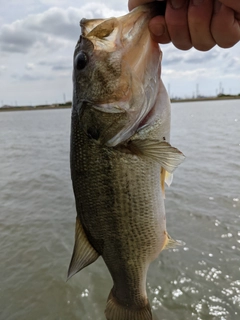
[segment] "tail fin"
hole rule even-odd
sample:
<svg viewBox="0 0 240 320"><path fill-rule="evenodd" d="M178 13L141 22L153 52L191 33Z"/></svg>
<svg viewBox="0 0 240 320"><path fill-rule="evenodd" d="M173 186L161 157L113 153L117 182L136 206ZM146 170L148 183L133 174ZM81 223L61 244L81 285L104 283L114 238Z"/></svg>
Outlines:
<svg viewBox="0 0 240 320"><path fill-rule="evenodd" d="M113 295L112 291L111 291L108 299L106 308L105 313L107 320L152 320L152 316L151 309L149 302L148 302L146 306L139 308L130 307L126 305L121 305L116 299Z"/></svg>

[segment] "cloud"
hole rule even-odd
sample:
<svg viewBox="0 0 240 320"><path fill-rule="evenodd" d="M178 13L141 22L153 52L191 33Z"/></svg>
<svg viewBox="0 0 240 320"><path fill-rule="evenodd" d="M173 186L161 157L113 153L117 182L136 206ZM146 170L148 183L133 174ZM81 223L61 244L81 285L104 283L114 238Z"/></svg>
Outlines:
<svg viewBox="0 0 240 320"><path fill-rule="evenodd" d="M1 31L0 38L1 49L2 51L13 52L26 52L26 48L28 48L32 46L35 40L31 33L27 33L22 30L21 29L21 23L18 21L11 25L4 25Z"/></svg>
<svg viewBox="0 0 240 320"><path fill-rule="evenodd" d="M168 57L164 56L163 63L164 66L172 65L181 63L183 61L183 57L175 55L173 55Z"/></svg>
<svg viewBox="0 0 240 320"><path fill-rule="evenodd" d="M167 69L163 70L162 74L165 76L173 76L176 80L176 78L193 79L198 78L200 74L202 76L208 75L208 76L214 73L215 72L213 69L209 70L208 68L197 68L193 70L185 70Z"/></svg>
<svg viewBox="0 0 240 320"><path fill-rule="evenodd" d="M6 71L7 67L4 65L0 65L0 75L4 75L4 74Z"/></svg>
<svg viewBox="0 0 240 320"><path fill-rule="evenodd" d="M33 15L28 16L26 19L13 22L12 24L3 26L0 35L0 42L1 50L3 51L19 53L24 53L29 52L30 49L34 47L55 47L60 44L59 40L62 38L69 40L77 39L77 33L79 33L78 23L70 22L70 12L65 13L62 9L53 8L41 14Z"/></svg>
<svg viewBox="0 0 240 320"><path fill-rule="evenodd" d="M215 48L208 52L190 51L183 60L187 63L194 64L205 63L213 60L218 58L219 54L218 50Z"/></svg>
<svg viewBox="0 0 240 320"><path fill-rule="evenodd" d="M55 66L52 66L52 70L59 71L68 70L72 69L72 66L57 65L53 65Z"/></svg>
<svg viewBox="0 0 240 320"><path fill-rule="evenodd" d="M162 62L164 66L175 64L178 64L183 61L183 55L178 52L174 47L165 46L161 46L161 49L163 53Z"/></svg>
<svg viewBox="0 0 240 320"><path fill-rule="evenodd" d="M36 82L40 80L51 80L55 77L44 74L34 73L32 73L26 72L22 74L14 73L11 76L13 80L18 81L23 81L30 82L34 81Z"/></svg>
<svg viewBox="0 0 240 320"><path fill-rule="evenodd" d="M34 81L39 80L39 77L32 75L26 73L24 74L13 73L11 76L11 77L13 80L30 81Z"/></svg>
<svg viewBox="0 0 240 320"><path fill-rule="evenodd" d="M115 15L115 16L125 13L118 11L109 9L103 4L98 4L90 3L85 5L80 9L70 7L65 10L61 8L53 7L42 13L29 15L24 19L15 21L11 24L4 24L0 32L0 51L19 53L24 53L29 52L32 47L42 47L56 49L57 51L58 46L67 46L66 42L73 41L75 44L80 34L79 20L83 17L90 19L97 17L107 17ZM66 41L61 44L60 40Z"/></svg>
<svg viewBox="0 0 240 320"><path fill-rule="evenodd" d="M46 60L42 60L37 63L37 66L41 68L44 67L50 68L51 70L58 71L68 70L71 71L72 69L72 60L69 59L61 56L54 59L53 58Z"/></svg>
<svg viewBox="0 0 240 320"><path fill-rule="evenodd" d="M67 0L69 1L63 0L40 0L40 4L41 3L47 6L55 6L64 8L72 6L76 6L76 0ZM127 10L128 0L117 1L115 0L105 0L104 3L104 5L108 8L115 8L115 12L116 10L118 11L120 10L126 12ZM101 7L103 5L103 1L101 0L95 0L89 4L93 7L95 7L99 5L100 3ZM78 5L80 5L82 1L80 0Z"/></svg>
<svg viewBox="0 0 240 320"><path fill-rule="evenodd" d="M230 58L225 69L227 72L230 71L234 71L239 70L240 73L240 57L236 56L237 57L231 57L231 60Z"/></svg>
<svg viewBox="0 0 240 320"><path fill-rule="evenodd" d="M179 51L171 45L161 46L163 51L162 72L162 76L165 83L170 83L174 84L178 83L178 87L183 91L184 90L180 82L185 83L185 91L189 90L189 83L201 83L206 93L211 91L209 89L216 85L219 81L231 83L228 87L232 87L232 92L236 92L237 88L237 83L240 78L240 60L237 48L228 49L226 50L216 47L207 52L200 52L193 49L186 51ZM211 92L215 92L213 88Z"/></svg>
<svg viewBox="0 0 240 320"><path fill-rule="evenodd" d="M32 63L28 63L25 65L25 69L28 70L33 70L35 67L36 66Z"/></svg>
<svg viewBox="0 0 240 320"><path fill-rule="evenodd" d="M69 40L69 39L76 40L76 34L79 33L77 10L69 7L66 11L62 9L53 7L41 14L29 16L24 23L24 28L28 29L41 34L41 33L55 36L59 38L63 38Z"/></svg>
<svg viewBox="0 0 240 320"><path fill-rule="evenodd" d="M120 1L110 0L96 0L92 3L81 0L76 4L76 0L26 0L23 5L17 0L9 0L1 9L2 14L0 18L0 54L1 58L0 67L0 83L2 98L6 102L11 103L12 99L18 100L19 104L29 103L30 99L36 103L45 103L45 100L54 101L59 100L59 91L62 98L63 91L70 100L72 92L72 58L75 46L80 34L79 20L84 17L88 19L97 18L104 18L122 15L127 12L127 0ZM186 51L177 50L172 44L161 45L163 53L162 70L163 81L171 87L172 95L182 96L191 94L196 88L196 84L199 84L199 89L202 93L213 94L220 80L225 87L231 88L231 93L239 93L240 73L239 44L229 49L214 48L208 52L200 52L193 49Z"/></svg>
<svg viewBox="0 0 240 320"><path fill-rule="evenodd" d="M225 50L218 47L217 46L207 52L201 52L196 50L192 48L191 50L187 51L181 51L177 49L173 46L169 44L170 45L160 45L163 52L163 58L162 63L164 68L173 67L177 69L190 70L195 69L199 69L199 67L203 68L208 67L208 69L218 65L221 69L227 66L237 67L237 58L238 54L234 52L234 49Z"/></svg>

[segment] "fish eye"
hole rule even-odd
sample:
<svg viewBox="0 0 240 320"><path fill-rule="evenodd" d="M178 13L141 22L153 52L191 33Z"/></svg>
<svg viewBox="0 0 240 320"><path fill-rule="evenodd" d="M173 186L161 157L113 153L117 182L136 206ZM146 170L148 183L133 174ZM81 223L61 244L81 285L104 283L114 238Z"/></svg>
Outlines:
<svg viewBox="0 0 240 320"><path fill-rule="evenodd" d="M84 69L88 62L88 57L86 53L82 51L80 51L77 55L75 59L75 67L79 70L80 70Z"/></svg>

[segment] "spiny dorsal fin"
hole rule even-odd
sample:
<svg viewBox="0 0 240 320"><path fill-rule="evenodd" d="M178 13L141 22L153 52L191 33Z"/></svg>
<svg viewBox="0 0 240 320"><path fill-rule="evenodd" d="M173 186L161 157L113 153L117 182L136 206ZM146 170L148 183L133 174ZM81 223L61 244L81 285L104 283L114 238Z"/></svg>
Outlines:
<svg viewBox="0 0 240 320"><path fill-rule="evenodd" d="M142 140L139 139L135 140L131 140L128 144L128 148L134 153L140 156L148 157L157 162L168 172L171 173L176 169L178 165L182 163L185 158L182 152L175 148L171 146L168 142L156 140Z"/></svg>
<svg viewBox="0 0 240 320"><path fill-rule="evenodd" d="M75 274L85 267L94 262L99 256L99 255L96 250L92 247L88 240L79 218L77 217L76 221L75 236L75 243L73 252L70 264L68 271L68 278L66 279L69 279Z"/></svg>

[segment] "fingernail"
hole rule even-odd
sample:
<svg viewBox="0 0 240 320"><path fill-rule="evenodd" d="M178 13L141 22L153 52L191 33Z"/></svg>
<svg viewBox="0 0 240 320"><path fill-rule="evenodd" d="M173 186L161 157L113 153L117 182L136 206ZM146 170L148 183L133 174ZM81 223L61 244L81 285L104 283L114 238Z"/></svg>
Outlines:
<svg viewBox="0 0 240 320"><path fill-rule="evenodd" d="M193 5L196 6L200 5L205 1L203 0L192 0Z"/></svg>
<svg viewBox="0 0 240 320"><path fill-rule="evenodd" d="M182 8L185 4L186 1L184 0L171 0L171 5L173 9L178 9Z"/></svg>

